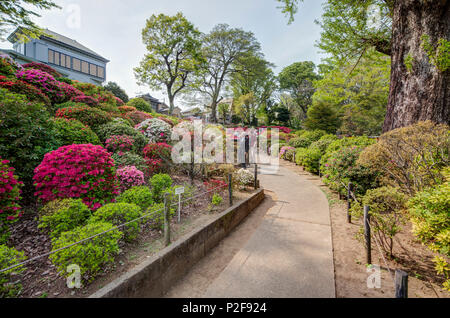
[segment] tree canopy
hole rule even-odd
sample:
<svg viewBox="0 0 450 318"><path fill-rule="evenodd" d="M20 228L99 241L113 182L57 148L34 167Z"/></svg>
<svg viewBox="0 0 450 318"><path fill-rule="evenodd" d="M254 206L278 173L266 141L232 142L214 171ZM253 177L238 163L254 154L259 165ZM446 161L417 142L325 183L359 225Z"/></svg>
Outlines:
<svg viewBox="0 0 450 318"><path fill-rule="evenodd" d="M23 41L27 41L31 38L36 38L45 33L43 29L37 26L31 19L33 17L41 17L34 10L26 7L33 7L37 9L46 10L54 8L61 8L52 1L48 0L2 0L0 3L0 39L4 40L4 36L14 28L20 27L21 31L17 36Z"/></svg>
<svg viewBox="0 0 450 318"><path fill-rule="evenodd" d="M104 88L112 93L117 97L121 99L124 103L127 103L129 100L129 98L124 89L121 88L117 83L113 82L108 82L104 87Z"/></svg>

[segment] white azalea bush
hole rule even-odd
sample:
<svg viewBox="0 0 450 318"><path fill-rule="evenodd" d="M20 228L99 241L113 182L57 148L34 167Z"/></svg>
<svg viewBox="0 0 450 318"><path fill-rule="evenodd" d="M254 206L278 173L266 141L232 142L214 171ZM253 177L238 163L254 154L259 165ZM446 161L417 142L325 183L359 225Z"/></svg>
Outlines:
<svg viewBox="0 0 450 318"><path fill-rule="evenodd" d="M244 187L246 186L249 186L254 184L254 177L253 173L245 169L241 168L235 172L234 179L242 189Z"/></svg>
<svg viewBox="0 0 450 318"><path fill-rule="evenodd" d="M149 138L151 143L167 142L169 140L171 132L171 126L164 121L156 118L152 118L144 121L136 126L136 130L141 131L145 136Z"/></svg>

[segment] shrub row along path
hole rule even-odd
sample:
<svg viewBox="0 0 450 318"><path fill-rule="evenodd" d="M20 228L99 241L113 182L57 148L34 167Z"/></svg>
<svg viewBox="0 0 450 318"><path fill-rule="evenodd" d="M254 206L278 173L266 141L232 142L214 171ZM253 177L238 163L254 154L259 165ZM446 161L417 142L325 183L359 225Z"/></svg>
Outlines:
<svg viewBox="0 0 450 318"><path fill-rule="evenodd" d="M190 273L169 291L166 297L212 297L225 298L308 297L335 298L335 287L332 242L329 207L325 194L308 180L308 176L299 175L281 164L277 174L267 175L259 175L261 186L266 190L267 198L250 216L202 260L194 266Z"/></svg>

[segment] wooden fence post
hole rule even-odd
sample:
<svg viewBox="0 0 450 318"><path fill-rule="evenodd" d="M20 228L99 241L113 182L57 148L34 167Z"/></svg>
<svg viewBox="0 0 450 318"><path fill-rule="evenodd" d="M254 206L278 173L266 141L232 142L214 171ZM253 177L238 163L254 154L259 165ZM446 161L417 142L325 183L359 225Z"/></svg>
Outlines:
<svg viewBox="0 0 450 318"><path fill-rule="evenodd" d="M371 238L370 221L369 208L368 206L364 206L364 233L366 246L367 264L371 264Z"/></svg>
<svg viewBox="0 0 450 318"><path fill-rule="evenodd" d="M170 201L168 198L168 194L167 192L164 196L164 238L165 246L168 246L170 243L170 220L169 216L170 206Z"/></svg>
<svg viewBox="0 0 450 318"><path fill-rule="evenodd" d="M352 223L350 210L351 208L351 202L352 198L353 184L350 182L348 185L347 205L347 219L348 223Z"/></svg>
<svg viewBox="0 0 450 318"><path fill-rule="evenodd" d="M406 272L397 269L395 272L395 297L398 298L408 298L408 275Z"/></svg>
<svg viewBox="0 0 450 318"><path fill-rule="evenodd" d="M257 177L258 171L258 167L256 163L255 162L254 178L254 186L255 190L258 189L258 181Z"/></svg>
<svg viewBox="0 0 450 318"><path fill-rule="evenodd" d="M228 174L228 186L229 198L229 202L230 208L233 204L233 200L232 185L232 174Z"/></svg>

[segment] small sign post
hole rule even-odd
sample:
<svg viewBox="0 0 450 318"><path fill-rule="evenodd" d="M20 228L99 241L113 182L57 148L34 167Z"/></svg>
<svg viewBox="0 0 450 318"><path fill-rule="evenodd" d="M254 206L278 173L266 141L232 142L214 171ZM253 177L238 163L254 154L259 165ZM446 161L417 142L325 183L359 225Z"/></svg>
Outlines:
<svg viewBox="0 0 450 318"><path fill-rule="evenodd" d="M175 194L178 195L179 198L178 203L178 223L182 222L181 221L181 195L185 192L185 188L183 187L177 187L175 190Z"/></svg>

